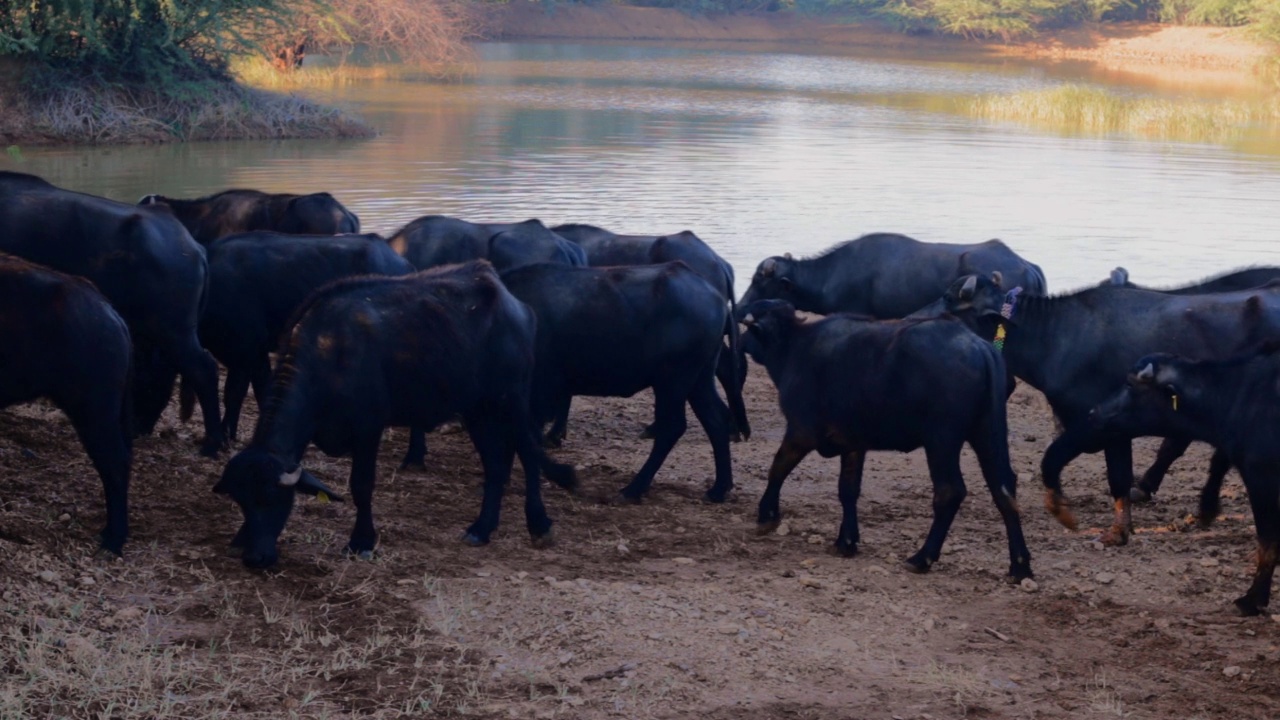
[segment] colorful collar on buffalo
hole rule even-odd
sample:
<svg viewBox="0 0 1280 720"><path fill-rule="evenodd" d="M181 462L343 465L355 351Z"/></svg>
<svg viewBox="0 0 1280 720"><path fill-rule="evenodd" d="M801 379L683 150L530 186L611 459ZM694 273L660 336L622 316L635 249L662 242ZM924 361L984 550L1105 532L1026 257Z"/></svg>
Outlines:
<svg viewBox="0 0 1280 720"><path fill-rule="evenodd" d="M1001 317L1005 320L1010 320L1015 310L1018 296L1022 291L1022 287L1014 287L1006 296L1000 312ZM1007 333L1004 321L998 324L994 339L993 344L998 352L1002 353Z"/></svg>

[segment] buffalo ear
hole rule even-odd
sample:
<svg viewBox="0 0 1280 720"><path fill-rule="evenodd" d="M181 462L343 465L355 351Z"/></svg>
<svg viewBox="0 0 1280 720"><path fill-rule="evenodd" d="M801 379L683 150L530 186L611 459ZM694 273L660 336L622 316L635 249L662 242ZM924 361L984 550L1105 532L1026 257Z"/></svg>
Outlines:
<svg viewBox="0 0 1280 720"><path fill-rule="evenodd" d="M1127 284L1129 280L1129 276L1126 269L1118 266L1110 272L1110 281L1112 285L1119 286L1123 286Z"/></svg>
<svg viewBox="0 0 1280 720"><path fill-rule="evenodd" d="M794 260L794 259L791 253L787 252L788 253L784 253L784 259L789 261Z"/></svg>

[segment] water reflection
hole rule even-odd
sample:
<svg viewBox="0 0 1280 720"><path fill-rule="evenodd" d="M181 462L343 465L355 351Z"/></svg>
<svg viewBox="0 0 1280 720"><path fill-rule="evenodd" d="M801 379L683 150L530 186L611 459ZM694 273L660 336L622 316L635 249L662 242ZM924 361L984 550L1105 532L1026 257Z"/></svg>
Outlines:
<svg viewBox="0 0 1280 720"><path fill-rule="evenodd" d="M361 216L369 230L388 232L422 213L448 213L480 220L584 221L632 233L694 229L734 263L742 287L760 258L777 252L809 253L866 231L895 230L926 239L967 243L999 236L1043 266L1057 290L1099 280L1115 265L1127 265L1138 282L1174 282L1249 263L1280 263L1274 241L1280 238L1280 150L1271 139L1231 148L1136 140L1053 137L926 110L933 100L961 94L1007 92L1084 79L1065 70L985 61L860 57L793 52L595 44L487 44L480 47L476 76L455 85L395 79L337 89L333 97L358 107L383 133L372 140L217 143L128 148L28 150L20 167L64 185L129 201L151 192L192 196L231 186L293 191L330 190Z"/></svg>

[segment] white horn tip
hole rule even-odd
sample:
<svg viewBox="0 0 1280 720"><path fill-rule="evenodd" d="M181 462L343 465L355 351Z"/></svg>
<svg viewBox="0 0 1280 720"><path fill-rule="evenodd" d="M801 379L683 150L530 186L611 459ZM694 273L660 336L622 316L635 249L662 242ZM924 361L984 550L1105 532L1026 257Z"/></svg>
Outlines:
<svg viewBox="0 0 1280 720"><path fill-rule="evenodd" d="M302 472L301 465L292 472L286 472L281 474L279 478L279 485L291 487L295 485L299 482Z"/></svg>

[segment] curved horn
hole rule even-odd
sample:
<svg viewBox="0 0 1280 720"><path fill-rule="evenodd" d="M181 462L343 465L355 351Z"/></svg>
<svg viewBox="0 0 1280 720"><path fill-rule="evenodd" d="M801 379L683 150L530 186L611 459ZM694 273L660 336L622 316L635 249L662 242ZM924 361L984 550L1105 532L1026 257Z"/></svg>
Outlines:
<svg viewBox="0 0 1280 720"><path fill-rule="evenodd" d="M1127 270L1122 267L1117 267L1110 273L1110 281L1112 285L1121 286L1128 284L1129 276Z"/></svg>
<svg viewBox="0 0 1280 720"><path fill-rule="evenodd" d="M991 273L991 279L994 284L998 287L1003 287L1003 276L1000 271L996 270Z"/></svg>
<svg viewBox="0 0 1280 720"><path fill-rule="evenodd" d="M776 268L776 262L775 258L771 257L763 261L760 269L763 276L772 276Z"/></svg>
<svg viewBox="0 0 1280 720"><path fill-rule="evenodd" d="M1139 371L1135 376L1136 379L1142 381L1150 381L1154 379L1155 375L1154 363L1148 362L1146 366Z"/></svg>
<svg viewBox="0 0 1280 720"><path fill-rule="evenodd" d="M344 498L308 472L302 472L300 481L296 487L296 491L305 494L315 496L319 496L323 494L322 500L329 500L335 502L343 502Z"/></svg>
<svg viewBox="0 0 1280 720"><path fill-rule="evenodd" d="M976 291L977 285L977 276L973 275L969 275L966 279L960 290L959 297L962 299L968 299L972 298Z"/></svg>
<svg viewBox="0 0 1280 720"><path fill-rule="evenodd" d="M783 258L789 261L794 259L791 253L787 252L786 254L785 252Z"/></svg>
<svg viewBox="0 0 1280 720"><path fill-rule="evenodd" d="M295 486L299 481L303 472L300 465L293 470L295 471L282 473L279 477L279 484L283 486L290 487Z"/></svg>
<svg viewBox="0 0 1280 720"><path fill-rule="evenodd" d="M753 325L756 321L756 319L752 313L749 313L743 318L742 323L748 326Z"/></svg>

